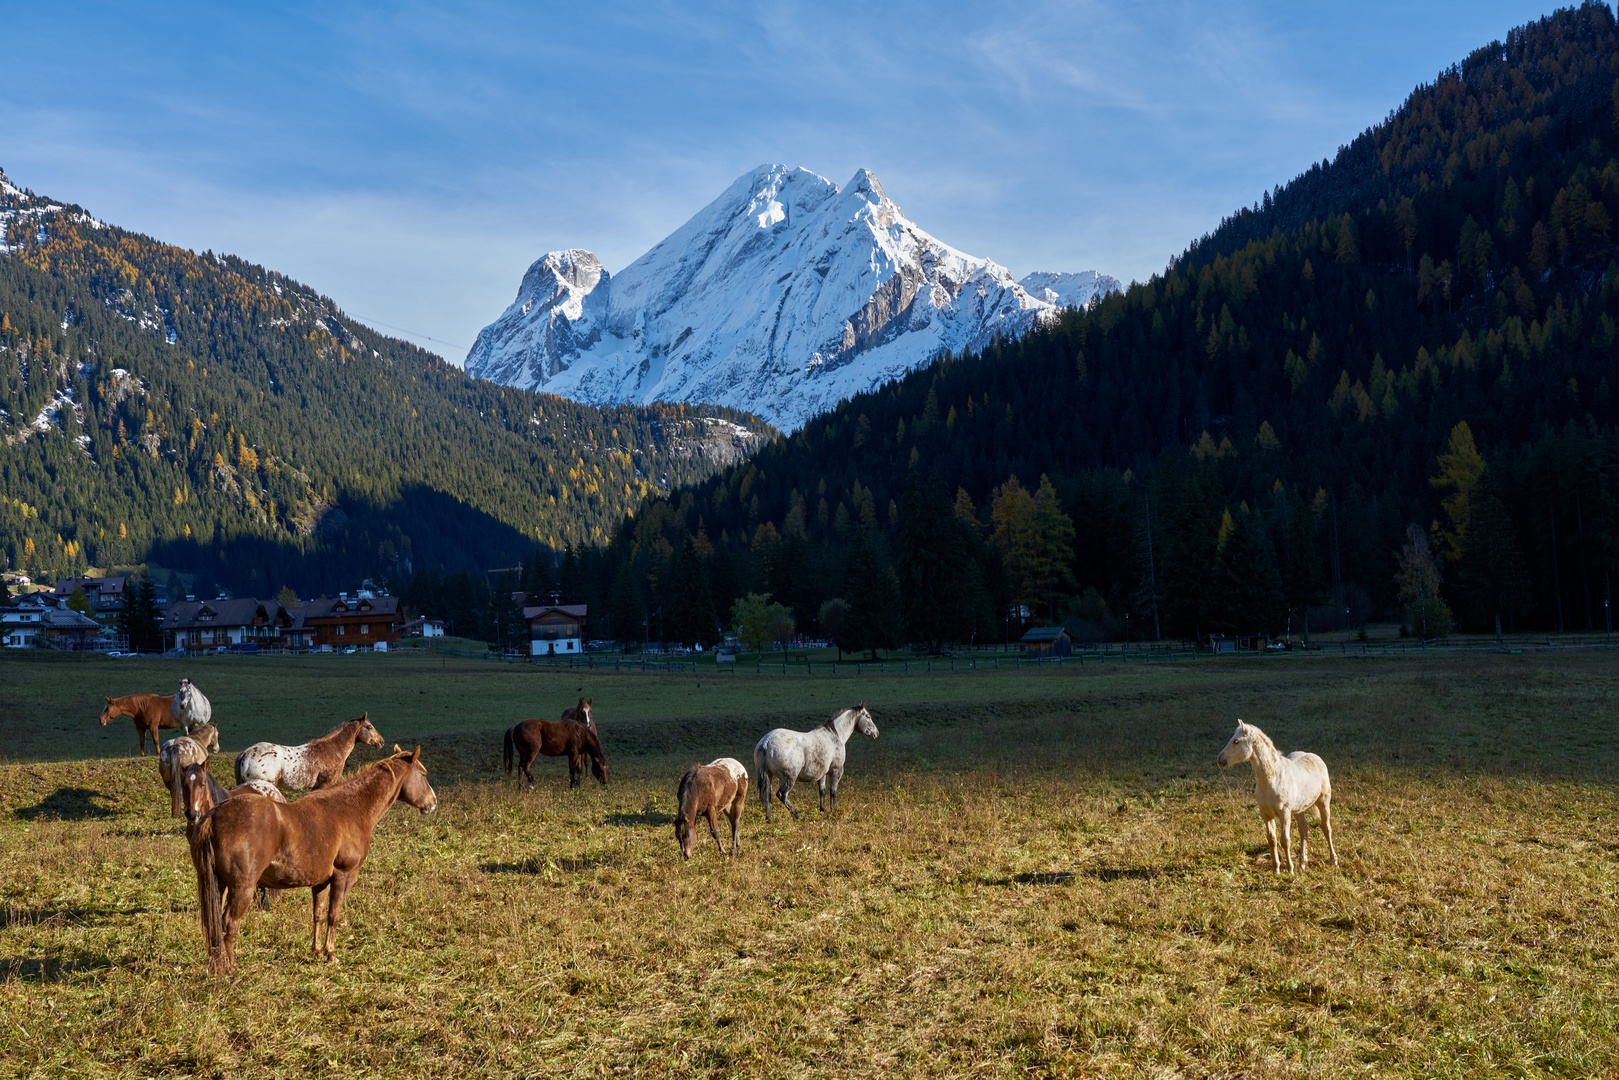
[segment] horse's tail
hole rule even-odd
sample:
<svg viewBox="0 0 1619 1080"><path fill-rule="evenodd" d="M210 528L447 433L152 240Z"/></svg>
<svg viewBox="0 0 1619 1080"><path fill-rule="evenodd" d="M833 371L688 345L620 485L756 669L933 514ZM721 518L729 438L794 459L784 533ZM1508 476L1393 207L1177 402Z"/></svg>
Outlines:
<svg viewBox="0 0 1619 1080"><path fill-rule="evenodd" d="M215 870L215 859L212 839L214 822L211 812L193 830L190 837L190 849L196 873L199 902L199 916L211 963L219 957L223 944L222 896Z"/></svg>
<svg viewBox="0 0 1619 1080"><path fill-rule="evenodd" d="M515 749L514 742L513 728L508 728L504 736L503 761L505 772L510 775L513 770L513 762Z"/></svg>
<svg viewBox="0 0 1619 1080"><path fill-rule="evenodd" d="M176 755L176 760L171 767L170 776L171 804L171 817L184 817L184 811L182 794L184 778L183 774L184 766L178 761L180 755Z"/></svg>
<svg viewBox="0 0 1619 1080"><path fill-rule="evenodd" d="M769 788L768 779L770 775L767 765L767 755L765 747L766 738L761 738L754 749L755 776L759 778L760 788L768 794Z"/></svg>
<svg viewBox="0 0 1619 1080"><path fill-rule="evenodd" d="M236 756L233 767L236 785L239 786L247 781L244 770L244 759L246 755L246 750Z"/></svg>

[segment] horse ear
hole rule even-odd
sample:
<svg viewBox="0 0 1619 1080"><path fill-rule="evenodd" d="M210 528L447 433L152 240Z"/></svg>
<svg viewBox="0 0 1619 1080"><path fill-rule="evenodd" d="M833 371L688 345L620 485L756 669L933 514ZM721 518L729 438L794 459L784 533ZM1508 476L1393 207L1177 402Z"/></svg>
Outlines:
<svg viewBox="0 0 1619 1080"><path fill-rule="evenodd" d="M393 753L397 755L405 753L397 742L393 746Z"/></svg>
<svg viewBox="0 0 1619 1080"><path fill-rule="evenodd" d="M420 743L410 755L412 760L419 763L422 748Z"/></svg>
<svg viewBox="0 0 1619 1080"><path fill-rule="evenodd" d="M586 699L585 703L588 708L593 705L593 696L592 698Z"/></svg>

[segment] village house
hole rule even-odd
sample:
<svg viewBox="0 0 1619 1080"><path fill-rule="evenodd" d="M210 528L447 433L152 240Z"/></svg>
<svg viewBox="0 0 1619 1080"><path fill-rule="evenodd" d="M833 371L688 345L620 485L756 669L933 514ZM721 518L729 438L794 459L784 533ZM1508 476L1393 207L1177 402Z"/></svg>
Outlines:
<svg viewBox="0 0 1619 1080"><path fill-rule="evenodd" d="M401 628L401 636L406 637L419 636L424 638L441 637L445 635L446 625L443 620L433 619L423 617L406 622Z"/></svg>
<svg viewBox="0 0 1619 1080"><path fill-rule="evenodd" d="M92 606L89 614L105 627L114 624L133 590L129 574L108 576L58 579L55 585L54 594L58 600L66 602L76 590L83 588Z"/></svg>
<svg viewBox="0 0 1619 1080"><path fill-rule="evenodd" d="M538 656L580 654L583 650L583 638L587 612L587 605L541 605L522 608L523 616L529 625L531 644L531 655Z"/></svg>
<svg viewBox="0 0 1619 1080"><path fill-rule="evenodd" d="M399 598L361 594L351 598L346 592L335 599L323 598L300 605L293 611L293 627L303 640L299 647L342 649L352 647L367 650L384 651L400 639Z"/></svg>
<svg viewBox="0 0 1619 1080"><path fill-rule="evenodd" d="M167 647L186 649L205 649L253 644L262 647L279 646L284 632L292 626L290 614L275 601L250 598L180 601L171 606L161 625Z"/></svg>
<svg viewBox="0 0 1619 1080"><path fill-rule="evenodd" d="M0 609L0 641L6 648L27 648L42 645L44 641L45 615L61 606L51 593L29 593L17 599L11 606Z"/></svg>

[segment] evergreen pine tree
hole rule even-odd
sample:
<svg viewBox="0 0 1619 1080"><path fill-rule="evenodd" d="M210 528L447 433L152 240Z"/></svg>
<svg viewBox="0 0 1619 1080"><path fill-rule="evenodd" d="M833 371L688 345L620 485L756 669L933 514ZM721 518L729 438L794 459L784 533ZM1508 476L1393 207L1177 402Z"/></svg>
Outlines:
<svg viewBox="0 0 1619 1080"><path fill-rule="evenodd" d="M707 649L719 640L718 620L713 605L712 593L703 560L692 537L688 533L676 555L672 571L665 618L668 629L667 636L675 641Z"/></svg>
<svg viewBox="0 0 1619 1080"><path fill-rule="evenodd" d="M838 643L839 648L851 652L867 651L875 661L878 651L898 648L903 642L901 599L897 579L880 552L877 539L869 531L858 539L851 549L845 579L850 609L844 620Z"/></svg>

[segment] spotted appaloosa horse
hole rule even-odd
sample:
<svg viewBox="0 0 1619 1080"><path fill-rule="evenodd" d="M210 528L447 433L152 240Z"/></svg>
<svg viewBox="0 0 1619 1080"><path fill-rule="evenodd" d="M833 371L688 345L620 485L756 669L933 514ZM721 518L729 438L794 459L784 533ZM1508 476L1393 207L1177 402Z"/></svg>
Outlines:
<svg viewBox="0 0 1619 1080"><path fill-rule="evenodd" d="M699 816L707 816L711 834L723 855L734 856L740 853L740 826L748 785L748 775L742 764L734 758L724 757L705 765L695 765L683 776L678 789L678 808L675 823L675 833L684 859L689 860L696 843L696 822ZM717 829L717 814L723 813L731 819L731 848L728 852Z"/></svg>
<svg viewBox="0 0 1619 1080"><path fill-rule="evenodd" d="M122 715L129 715L133 718L139 741L141 756L145 756L146 737L150 734L155 752L159 749L159 730L163 728L177 728L181 726L171 713L174 695L136 694L117 698L105 697L106 705L100 717L102 727Z"/></svg>
<svg viewBox="0 0 1619 1080"><path fill-rule="evenodd" d="M341 780L346 762L357 742L373 747L382 747L385 741L369 720L367 713L340 726L327 734L296 747L260 742L245 749L235 758L235 777L239 784L255 779L265 780L283 789L298 790L321 789Z"/></svg>
<svg viewBox="0 0 1619 1080"><path fill-rule="evenodd" d="M844 770L848 740L855 730L875 740L879 733L864 703L839 711L831 719L807 733L783 728L771 730L755 746L756 780L761 790L766 817L769 822L772 790L797 820L799 812L789 798L791 787L800 779L817 781L820 794L820 809L826 813L828 787L835 812L838 787Z"/></svg>
<svg viewBox="0 0 1619 1080"><path fill-rule="evenodd" d="M594 728L576 721L547 721L530 718L507 730L504 737L503 760L505 771L510 774L516 756L518 770L533 785L534 781L530 767L538 755L557 756L567 754L569 761L570 787L578 787L581 781L584 759L589 758L593 774L604 787L607 783L607 760Z"/></svg>
<svg viewBox="0 0 1619 1080"><path fill-rule="evenodd" d="M228 975L236 970L234 947L239 925L249 909L256 885L279 889L310 886L312 893L312 953L335 961L335 930L346 898L367 855L376 823L397 800L428 813L437 808L437 797L421 764L419 748L374 762L345 781L285 804L255 797L228 798L210 813L195 828L190 849L197 878L200 918L214 973ZM323 948L321 898L328 897Z"/></svg>
<svg viewBox="0 0 1619 1080"><path fill-rule="evenodd" d="M1217 757L1218 765L1225 767L1247 760L1251 762L1255 778L1255 794L1272 854L1274 873L1281 874L1281 852L1286 852L1288 873L1294 872L1291 842L1291 822L1297 819L1300 835L1300 870L1307 868L1307 811L1313 806L1318 810L1333 866L1338 865L1331 823L1331 784L1326 764L1318 755L1297 750L1284 757L1262 730L1239 720L1234 734ZM1277 825L1280 824L1280 852L1278 848Z"/></svg>
<svg viewBox="0 0 1619 1080"><path fill-rule="evenodd" d="M181 772L188 765L206 765L210 752L218 752L219 742L217 728L211 724L203 724L191 729L189 734L179 736L166 742L159 751L158 764L161 779L171 794L171 817L181 817L183 808L180 781Z"/></svg>

